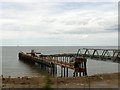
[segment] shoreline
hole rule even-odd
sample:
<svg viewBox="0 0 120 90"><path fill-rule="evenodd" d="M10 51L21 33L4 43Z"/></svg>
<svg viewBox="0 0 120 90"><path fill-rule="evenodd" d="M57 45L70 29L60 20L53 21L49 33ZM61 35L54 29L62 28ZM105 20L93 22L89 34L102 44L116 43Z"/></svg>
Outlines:
<svg viewBox="0 0 120 90"><path fill-rule="evenodd" d="M109 73L97 74L89 76L75 77L26 77L28 76L20 77L13 77L15 78L11 77L1 77L2 79L2 87L5 88L43 88L46 84L47 80L48 80L51 82L49 83L52 88L90 88L88 87L95 88L118 88L118 84L119 84L118 82L120 79L117 77L120 76L120 72L115 72L117 73Z"/></svg>

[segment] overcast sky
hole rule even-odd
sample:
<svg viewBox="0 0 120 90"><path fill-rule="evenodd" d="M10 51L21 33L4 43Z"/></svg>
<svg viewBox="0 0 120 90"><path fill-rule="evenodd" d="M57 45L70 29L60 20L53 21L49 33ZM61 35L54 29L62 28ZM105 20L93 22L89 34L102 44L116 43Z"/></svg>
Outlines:
<svg viewBox="0 0 120 90"><path fill-rule="evenodd" d="M0 44L3 45L17 45L38 46L117 46L118 44L118 2L113 2L113 0L101 0L101 2L96 2L96 0L93 0L93 2L88 2L88 0L85 1L87 2L80 2L83 0L70 0L67 2L68 0L0 0L0 7L1 5L0 12L1 10L0 20L1 24L0 29L0 40L2 41Z"/></svg>

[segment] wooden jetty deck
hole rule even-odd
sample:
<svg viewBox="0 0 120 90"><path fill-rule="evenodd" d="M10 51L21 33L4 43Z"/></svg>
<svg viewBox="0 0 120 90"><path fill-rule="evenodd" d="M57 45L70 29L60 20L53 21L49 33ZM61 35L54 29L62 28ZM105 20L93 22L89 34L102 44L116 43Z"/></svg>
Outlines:
<svg viewBox="0 0 120 90"><path fill-rule="evenodd" d="M64 54L59 55L55 54L57 55L40 55L32 56L31 53L26 53L20 52L19 55L19 60L22 60L29 63L34 63L32 64L36 63L40 64L41 69L50 70L51 74L55 75L57 71L57 69L56 65L59 65L61 68L61 77L68 77L68 69L71 69L75 71L74 74L74 76L79 76L77 75L81 76L81 75L85 76L87 75L87 71L86 64L87 60L84 58L76 58L76 61L80 63L80 67L76 69L74 66L74 64L69 61L71 57L71 55L62 55Z"/></svg>
<svg viewBox="0 0 120 90"><path fill-rule="evenodd" d="M84 49L79 49L77 53L70 53L56 54L48 55L44 55L40 53L35 53L35 55L32 55L32 53L26 53L20 52L19 55L19 59L24 61L27 62L31 63L35 64L33 63L38 63L40 65L41 69L44 69L50 71L50 73L54 75L57 74L57 65L61 67L61 77L68 77L68 69L73 69L74 71L73 76L83 76L81 75L86 76L87 74L87 69L86 62L87 62L86 58L89 58L101 60L105 61L108 60L110 61L119 63L120 61L120 50L114 49L90 49L82 48ZM79 68L75 68L75 62L79 62L80 63ZM74 62L72 63L71 64L71 59Z"/></svg>

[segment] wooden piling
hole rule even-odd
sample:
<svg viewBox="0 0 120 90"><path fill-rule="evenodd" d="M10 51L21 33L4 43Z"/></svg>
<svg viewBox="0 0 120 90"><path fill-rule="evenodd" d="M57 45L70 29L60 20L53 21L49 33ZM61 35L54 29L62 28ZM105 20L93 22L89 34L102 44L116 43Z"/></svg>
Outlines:
<svg viewBox="0 0 120 90"><path fill-rule="evenodd" d="M66 68L66 77L68 77L68 68Z"/></svg>
<svg viewBox="0 0 120 90"><path fill-rule="evenodd" d="M61 65L61 77L63 77L63 67Z"/></svg>
<svg viewBox="0 0 120 90"><path fill-rule="evenodd" d="M64 78L66 73L65 67L63 67L64 69Z"/></svg>

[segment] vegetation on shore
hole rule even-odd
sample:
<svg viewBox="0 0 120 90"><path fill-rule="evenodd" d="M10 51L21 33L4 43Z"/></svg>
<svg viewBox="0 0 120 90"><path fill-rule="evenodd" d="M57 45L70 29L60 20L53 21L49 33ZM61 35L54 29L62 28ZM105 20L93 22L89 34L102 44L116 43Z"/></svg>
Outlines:
<svg viewBox="0 0 120 90"><path fill-rule="evenodd" d="M18 87L16 88L21 87L36 88L44 88L46 90L50 89L48 90L50 90L55 87L60 88L69 87L67 88L75 87L73 88L78 87L109 87L107 86L112 87L118 87L118 78L119 80L118 75L119 77L120 73L108 73L104 74L98 74L90 76L80 77L66 77L68 78L62 77L63 78L59 77L56 77L58 78L48 76L44 77L19 77L15 78L7 77L3 77L2 80L3 87L13 87L15 88Z"/></svg>

